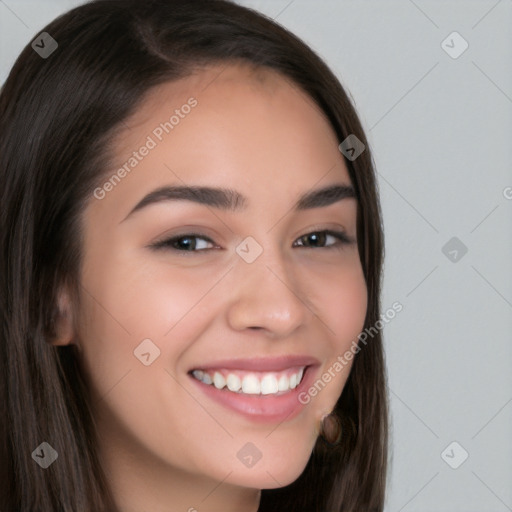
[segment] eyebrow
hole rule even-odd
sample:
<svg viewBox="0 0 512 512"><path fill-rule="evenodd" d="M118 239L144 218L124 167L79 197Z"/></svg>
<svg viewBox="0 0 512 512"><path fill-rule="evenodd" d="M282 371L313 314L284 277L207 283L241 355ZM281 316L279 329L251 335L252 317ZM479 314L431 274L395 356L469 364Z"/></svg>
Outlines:
<svg viewBox="0 0 512 512"><path fill-rule="evenodd" d="M165 186L152 191L142 198L121 222L127 220L131 215L149 205L165 201L174 201L185 200L227 211L236 212L245 210L248 204L248 199L238 191L231 189L202 186ZM294 207L296 211L300 211L328 206L347 198L356 198L355 192L352 185L342 184L337 184L307 192L299 198Z"/></svg>

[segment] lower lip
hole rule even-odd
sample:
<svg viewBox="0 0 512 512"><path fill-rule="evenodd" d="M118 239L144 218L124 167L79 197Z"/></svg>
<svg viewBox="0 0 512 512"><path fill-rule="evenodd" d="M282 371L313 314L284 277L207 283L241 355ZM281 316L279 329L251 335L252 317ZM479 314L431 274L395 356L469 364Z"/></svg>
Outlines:
<svg viewBox="0 0 512 512"><path fill-rule="evenodd" d="M190 375L191 379L199 388L203 392L213 400L230 409L239 413L253 421L260 422L282 422L290 420L297 416L305 406L299 400L300 393L308 389L314 377L314 366L308 366L305 370L301 383L296 388L281 395L251 395L240 393L231 392L225 388L221 390L212 385L208 385L196 379Z"/></svg>

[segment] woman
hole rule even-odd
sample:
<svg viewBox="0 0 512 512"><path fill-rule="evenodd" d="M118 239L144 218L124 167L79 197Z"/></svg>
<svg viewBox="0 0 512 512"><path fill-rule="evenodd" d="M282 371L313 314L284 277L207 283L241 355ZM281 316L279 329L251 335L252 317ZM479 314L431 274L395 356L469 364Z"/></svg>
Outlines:
<svg viewBox="0 0 512 512"><path fill-rule="evenodd" d="M226 1L95 0L54 20L19 56L1 92L1 311L1 510L34 511L317 511L382 511L384 502L387 454L387 398L381 333L360 344L358 335L378 322L383 239L375 174L368 144L354 109L338 80L317 55L296 37L261 14Z"/></svg>

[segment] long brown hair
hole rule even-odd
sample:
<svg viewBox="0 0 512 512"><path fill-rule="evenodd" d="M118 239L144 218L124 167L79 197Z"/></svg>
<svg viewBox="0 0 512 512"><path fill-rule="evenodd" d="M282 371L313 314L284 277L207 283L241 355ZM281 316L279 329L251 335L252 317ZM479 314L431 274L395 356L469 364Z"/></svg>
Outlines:
<svg viewBox="0 0 512 512"><path fill-rule="evenodd" d="M294 35L264 15L225 0L96 0L73 9L42 29L59 43L54 53L43 59L28 43L14 65L0 93L0 314L0 510L28 512L116 511L96 450L96 434L87 383L81 373L76 346L55 346L47 342L52 335L58 289L64 282L71 283L77 301L79 294L78 272L81 259L81 214L94 189L108 170L110 141L153 86L183 78L202 65L240 61L276 70L307 93L326 115L340 142L353 133L367 148L356 160L345 159L358 202L357 231L360 258L368 290L368 306L365 329L379 321L381 272L384 251L382 223L374 165L369 146L355 110L338 79L316 53ZM328 512L383 511L385 495L388 445L388 401L382 340L379 332L355 355L352 369L335 409L345 426L340 444L332 448L319 439L304 471L296 481L283 488L263 490L259 511ZM32 460L31 452L45 440L59 453L59 462L43 470Z"/></svg>

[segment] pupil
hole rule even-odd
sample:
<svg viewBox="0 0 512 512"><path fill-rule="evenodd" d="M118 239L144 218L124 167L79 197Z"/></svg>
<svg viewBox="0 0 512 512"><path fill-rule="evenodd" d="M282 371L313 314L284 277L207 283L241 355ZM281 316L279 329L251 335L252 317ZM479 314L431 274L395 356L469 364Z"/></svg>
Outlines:
<svg viewBox="0 0 512 512"><path fill-rule="evenodd" d="M181 243L182 247L189 248L195 248L195 244L194 243L190 243L182 242L185 241L189 241L192 239L189 237L181 237L183 238L179 239L178 243Z"/></svg>
<svg viewBox="0 0 512 512"><path fill-rule="evenodd" d="M322 245L321 242L324 241L325 236L326 235L322 233L320 236L317 234L312 234L308 235L313 241L313 245L315 245L315 240L317 245L320 241L320 245Z"/></svg>

